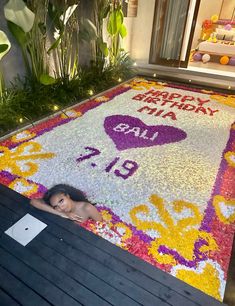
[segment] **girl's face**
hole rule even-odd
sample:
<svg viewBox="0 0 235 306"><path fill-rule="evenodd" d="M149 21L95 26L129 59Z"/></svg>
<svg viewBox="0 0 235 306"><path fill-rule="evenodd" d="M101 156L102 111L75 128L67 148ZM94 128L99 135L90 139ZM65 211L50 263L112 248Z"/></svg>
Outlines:
<svg viewBox="0 0 235 306"><path fill-rule="evenodd" d="M50 199L50 203L53 208L61 212L63 212L67 213L72 211L73 206L73 202L70 197L70 196L63 193L53 195Z"/></svg>

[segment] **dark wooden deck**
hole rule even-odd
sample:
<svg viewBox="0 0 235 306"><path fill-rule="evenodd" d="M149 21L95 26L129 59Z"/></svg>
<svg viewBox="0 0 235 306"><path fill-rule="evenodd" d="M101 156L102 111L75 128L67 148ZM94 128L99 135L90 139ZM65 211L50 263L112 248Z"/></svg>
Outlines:
<svg viewBox="0 0 235 306"><path fill-rule="evenodd" d="M87 231L70 221L65 219L36 210L28 204L28 199L0 184L0 302L0 306L23 305L37 306L52 305L60 306L87 305L91 306L106 305L120 305L126 306L130 305L169 306L189 306L200 305L204 306L225 305L200 291L169 275L110 243ZM25 247L24 247L3 232L27 213L31 214L48 225L42 232Z"/></svg>

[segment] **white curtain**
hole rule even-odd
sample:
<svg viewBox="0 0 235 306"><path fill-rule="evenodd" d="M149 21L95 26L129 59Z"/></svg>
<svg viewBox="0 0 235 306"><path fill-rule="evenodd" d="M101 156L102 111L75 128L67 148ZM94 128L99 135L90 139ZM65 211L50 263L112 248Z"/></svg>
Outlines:
<svg viewBox="0 0 235 306"><path fill-rule="evenodd" d="M180 53L182 42L184 31L185 23L188 11L189 0L168 0L167 3L164 21L162 41L160 52L160 58L167 59L180 60Z"/></svg>

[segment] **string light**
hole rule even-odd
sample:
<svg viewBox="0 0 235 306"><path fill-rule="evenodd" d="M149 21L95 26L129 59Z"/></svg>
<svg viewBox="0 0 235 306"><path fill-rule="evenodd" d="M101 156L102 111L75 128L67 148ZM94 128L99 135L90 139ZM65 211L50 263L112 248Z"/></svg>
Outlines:
<svg viewBox="0 0 235 306"><path fill-rule="evenodd" d="M88 93L91 97L94 93L95 92L91 89L90 90L89 88Z"/></svg>
<svg viewBox="0 0 235 306"><path fill-rule="evenodd" d="M122 80L119 76L118 81L119 82L123 81Z"/></svg>
<svg viewBox="0 0 235 306"><path fill-rule="evenodd" d="M192 81L190 78L189 80L190 84Z"/></svg>
<svg viewBox="0 0 235 306"><path fill-rule="evenodd" d="M58 105L54 105L53 108L54 112L55 111L59 110L59 106Z"/></svg>
<svg viewBox="0 0 235 306"><path fill-rule="evenodd" d="M134 61L133 66L137 66L137 63L135 62Z"/></svg>
<svg viewBox="0 0 235 306"><path fill-rule="evenodd" d="M153 77L156 77L157 76L155 72L153 75Z"/></svg>
<svg viewBox="0 0 235 306"><path fill-rule="evenodd" d="M228 86L229 91L231 88L231 86Z"/></svg>
<svg viewBox="0 0 235 306"><path fill-rule="evenodd" d="M20 119L19 117L19 122L22 123L23 123L24 119L21 117Z"/></svg>

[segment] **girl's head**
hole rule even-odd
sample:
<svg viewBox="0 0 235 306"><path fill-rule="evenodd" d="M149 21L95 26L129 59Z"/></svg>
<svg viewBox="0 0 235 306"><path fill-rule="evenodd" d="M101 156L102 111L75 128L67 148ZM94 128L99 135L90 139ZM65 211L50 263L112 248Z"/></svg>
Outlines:
<svg viewBox="0 0 235 306"><path fill-rule="evenodd" d="M71 186L64 184L58 184L49 189L44 195L43 199L46 203L50 205L56 209L63 212L69 212L73 209L74 201L87 201L87 200L84 194L79 190Z"/></svg>

